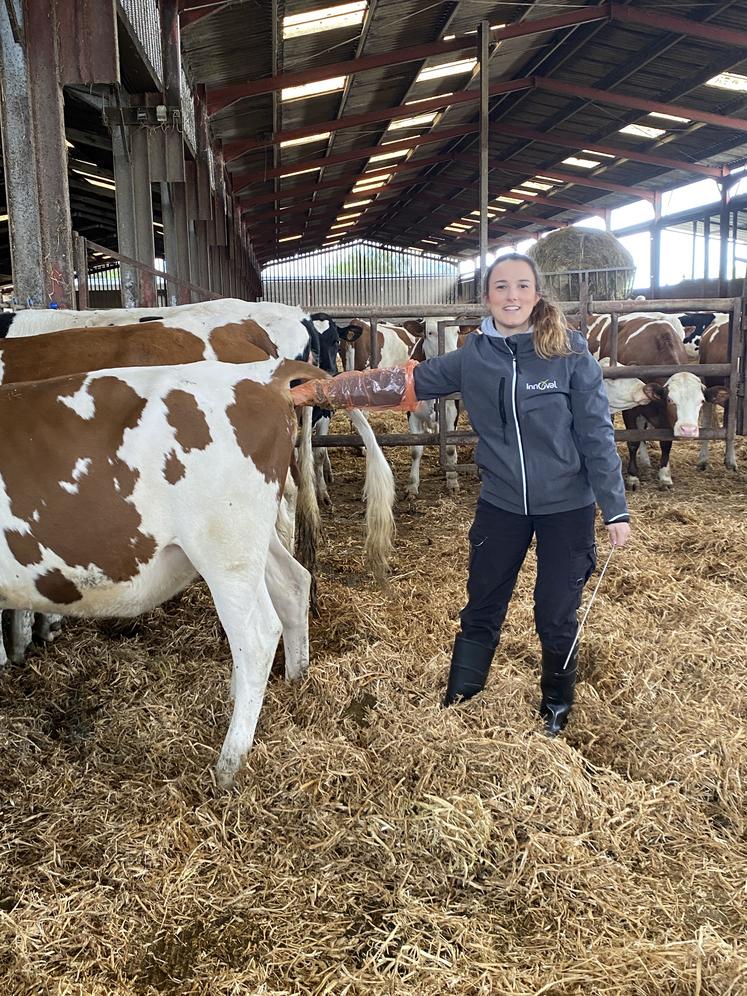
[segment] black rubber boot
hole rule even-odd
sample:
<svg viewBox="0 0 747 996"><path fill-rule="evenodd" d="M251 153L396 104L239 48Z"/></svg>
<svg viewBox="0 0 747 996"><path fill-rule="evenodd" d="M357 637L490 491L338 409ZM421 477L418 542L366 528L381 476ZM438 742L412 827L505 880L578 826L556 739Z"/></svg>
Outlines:
<svg viewBox="0 0 747 996"><path fill-rule="evenodd" d="M576 645L565 669L563 667L567 654L560 654L543 649L542 659L540 716L545 720L547 736L556 737L565 727L573 703L578 661L578 645Z"/></svg>
<svg viewBox="0 0 747 996"><path fill-rule="evenodd" d="M468 700L484 688L494 653L494 648L482 645L458 635L455 639L446 692L443 703L446 707L460 700Z"/></svg>

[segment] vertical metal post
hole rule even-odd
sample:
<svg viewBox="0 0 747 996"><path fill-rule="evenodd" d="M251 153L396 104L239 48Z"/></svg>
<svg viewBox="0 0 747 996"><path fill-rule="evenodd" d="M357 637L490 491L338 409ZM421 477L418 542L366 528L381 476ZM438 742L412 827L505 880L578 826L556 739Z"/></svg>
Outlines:
<svg viewBox="0 0 747 996"><path fill-rule="evenodd" d="M740 382L739 384L740 361L742 350L742 331L743 303L741 298L736 298L734 304L734 308L730 316L729 329L729 358L730 362L729 385L729 403L727 416L725 421L726 437L725 445L734 440L737 426L740 404L744 402L744 398L739 398ZM744 369L741 373L744 377Z"/></svg>
<svg viewBox="0 0 747 996"><path fill-rule="evenodd" d="M134 258L151 268L155 267L155 249L154 240L152 194L150 171L150 162L147 131L140 126L130 130L132 177L132 191L134 215L135 238L137 249ZM139 272L139 298L141 307L151 307L156 303L154 278L151 274Z"/></svg>
<svg viewBox="0 0 747 996"><path fill-rule="evenodd" d="M22 32L22 17L14 3L0 5L0 71L2 106L1 115L3 159L15 301L19 304L40 307L46 303L44 284L41 241L41 226L37 193L31 109L28 97L27 71L25 53L18 34Z"/></svg>
<svg viewBox="0 0 747 996"><path fill-rule="evenodd" d="M129 144L130 134L122 123L112 129L112 145L114 176L116 188L115 201L117 224L117 243L119 252L134 259L138 259L135 217L133 171ZM139 306L139 291L138 274L134 267L126 264L120 264L120 288L122 307L131 308Z"/></svg>
<svg viewBox="0 0 747 996"><path fill-rule="evenodd" d="M483 19L478 26L478 60L480 76L480 130L479 134L480 154L479 170L480 252L480 283L478 293L478 300L480 299L487 269L488 218L487 214L488 194L489 116L489 51L490 29L489 21Z"/></svg>
<svg viewBox="0 0 747 996"><path fill-rule="evenodd" d="M77 308L80 310L86 310L89 306L88 281L87 250L87 240L82 236L76 233L74 239L74 245L76 264L78 288L77 301Z"/></svg>
<svg viewBox="0 0 747 996"><path fill-rule="evenodd" d="M445 472L446 468L446 452L447 448L446 435L446 401L440 397L437 401L438 418L439 426L438 432L439 436L439 463L441 470ZM445 327L447 322L443 320L437 322L438 350L438 355L443 356L445 349Z"/></svg>
<svg viewBox="0 0 747 996"><path fill-rule="evenodd" d="M13 38L13 27L8 18L8 2L3 4L2 40L3 140L4 156L14 149L21 161L6 169L6 180L9 184L8 206L15 231L11 230L13 266L29 283L20 291L38 308L53 302L64 308L73 307L75 294L73 249L62 87L59 80L58 34L54 6L46 0L27 0L22 4L13 1L12 9L17 30L22 31L25 42L22 46ZM40 278L29 280L28 268L20 257L31 250L34 244L39 246ZM27 228L22 218L31 199L35 202L32 216L36 231L23 233L31 236L32 242L20 242L18 228ZM27 144L19 145L22 137ZM20 173L14 166L22 166Z"/></svg>
<svg viewBox="0 0 747 996"><path fill-rule="evenodd" d="M720 250L718 296L727 296L730 227L729 206L731 194L727 181L721 180L719 184L721 192L721 200L719 226Z"/></svg>
<svg viewBox="0 0 747 996"><path fill-rule="evenodd" d="M370 367L373 368L378 367L380 358L379 354L377 328L378 324L378 320L372 317L370 320Z"/></svg>
<svg viewBox="0 0 747 996"><path fill-rule="evenodd" d="M619 317L617 313L613 313L611 316L610 333L610 367L614 367L618 365L618 361L617 357L618 353L618 343Z"/></svg>
<svg viewBox="0 0 747 996"><path fill-rule="evenodd" d="M587 278L583 278L580 283L579 298L579 324L580 330L585 338L588 332L589 298L589 283Z"/></svg>
<svg viewBox="0 0 747 996"><path fill-rule="evenodd" d="M650 299L655 299L660 285L661 243L661 193L657 191L654 195L654 209L655 217L650 236L651 240L650 261L651 266L650 281Z"/></svg>

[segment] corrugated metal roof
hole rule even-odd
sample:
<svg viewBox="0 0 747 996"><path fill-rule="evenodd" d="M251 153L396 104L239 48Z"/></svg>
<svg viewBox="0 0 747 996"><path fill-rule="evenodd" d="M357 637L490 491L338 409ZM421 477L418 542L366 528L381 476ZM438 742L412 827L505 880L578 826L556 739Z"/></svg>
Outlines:
<svg viewBox="0 0 747 996"><path fill-rule="evenodd" d="M747 48L689 36L653 23L653 15L686 15L688 19L747 33L747 4L740 2L665 7L658 3L634 2L617 6L652 15L641 25L606 19L503 40L493 48L490 61L490 84L535 75L566 83L720 114L742 116L747 112L747 95L706 87L704 81L725 70L747 74ZM318 69L318 77L337 63L474 32L480 19L511 25L599 7L598 3L485 3L480 0L370 0L363 24L283 40L278 29L273 54L273 7L279 17L333 6L326 0L291 0L274 4L249 1L225 6L182 31L183 46L191 77L211 90L271 77L274 60L280 75ZM601 166L589 170L562 163L574 150L557 143L573 139L579 149L600 145L687 163L726 166L747 157L747 133L709 124L671 122L597 100L561 95L534 88L497 97L491 101L490 185L507 191L535 173L557 168L580 177L654 191L699 178L688 171L622 157L597 159ZM352 178L373 167L369 153L355 154L390 141L476 126L479 105L474 100L440 110L431 123L393 130L387 121L369 121L334 132L329 139L283 147L276 156L271 145L250 151L229 163L235 189L241 189L259 256L264 260L321 246L352 187ZM394 174L392 187L374 199L349 233L405 245L438 235L444 252L474 252L474 243L442 232L447 223L478 204L478 136L474 129L468 135L425 143L386 164L408 162L414 168ZM477 87L475 71L418 81L421 69L471 57L468 50L372 69L350 76L343 91L288 102L267 93L234 102L210 117L214 135L224 141L266 139L273 133L273 103L276 127L284 132L318 125L323 132L334 119L367 114L444 93ZM585 185L561 184L549 195L594 211L624 204L635 197ZM541 225L521 218L577 220L578 214L538 202L507 207L500 224L530 233ZM619 133L620 128L636 121L665 130L658 139ZM324 167L302 175L275 179L265 177L276 162L286 173L310 163ZM273 203L265 198L316 186L319 190ZM540 139L510 133L513 127L543 133ZM301 233L304 239L278 246L277 238ZM405 187L403 180L429 177L428 185ZM416 164L441 156L448 161L418 168Z"/></svg>

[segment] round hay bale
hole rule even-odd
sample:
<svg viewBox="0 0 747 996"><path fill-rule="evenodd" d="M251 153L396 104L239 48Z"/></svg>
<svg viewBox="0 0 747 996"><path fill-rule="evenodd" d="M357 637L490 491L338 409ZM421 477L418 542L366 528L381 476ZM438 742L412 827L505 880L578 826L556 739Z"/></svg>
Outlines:
<svg viewBox="0 0 747 996"><path fill-rule="evenodd" d="M579 300L581 276L578 271L588 271L589 293L597 300L623 299L629 295L635 271L635 264L631 254L614 235L609 232L570 226L550 233L530 247L527 253L535 262L544 278L547 288L557 300L566 301Z"/></svg>

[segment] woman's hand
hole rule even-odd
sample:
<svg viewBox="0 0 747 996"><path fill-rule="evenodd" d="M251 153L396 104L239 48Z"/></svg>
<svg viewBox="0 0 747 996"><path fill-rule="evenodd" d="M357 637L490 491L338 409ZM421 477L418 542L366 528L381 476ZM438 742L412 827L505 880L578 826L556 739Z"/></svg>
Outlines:
<svg viewBox="0 0 747 996"><path fill-rule="evenodd" d="M631 531L629 522L620 522L618 523L611 523L606 526L610 539L611 544L615 547L623 547L629 539Z"/></svg>

